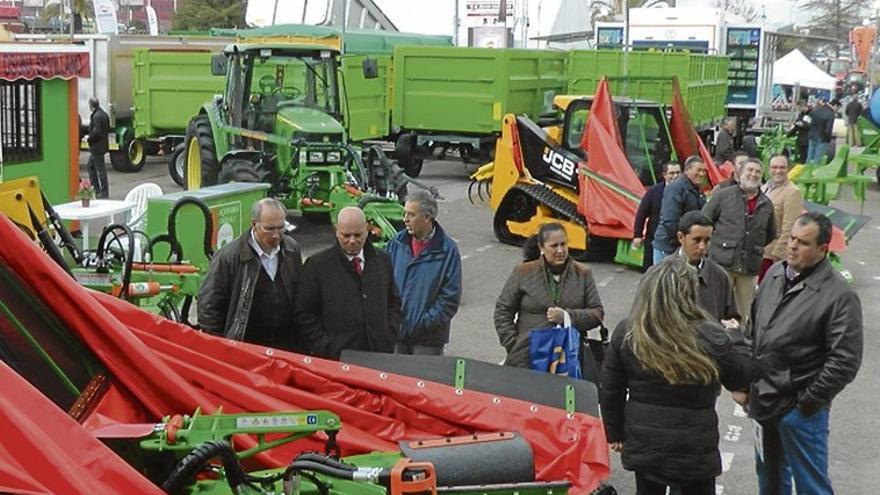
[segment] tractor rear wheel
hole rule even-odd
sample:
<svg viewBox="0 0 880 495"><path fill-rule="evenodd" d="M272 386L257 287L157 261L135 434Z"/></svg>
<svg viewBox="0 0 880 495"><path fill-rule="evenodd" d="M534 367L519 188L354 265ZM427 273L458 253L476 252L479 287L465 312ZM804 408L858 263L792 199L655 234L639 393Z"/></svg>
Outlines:
<svg viewBox="0 0 880 495"><path fill-rule="evenodd" d="M191 190L218 184L219 168L210 120L206 115L200 115L193 118L188 125L186 136L186 166L184 170L185 188Z"/></svg>
<svg viewBox="0 0 880 495"><path fill-rule="evenodd" d="M186 183L184 179L186 164L185 143L180 143L174 147L172 152L169 157L168 164L168 168L169 174L173 181L179 186L184 187Z"/></svg>

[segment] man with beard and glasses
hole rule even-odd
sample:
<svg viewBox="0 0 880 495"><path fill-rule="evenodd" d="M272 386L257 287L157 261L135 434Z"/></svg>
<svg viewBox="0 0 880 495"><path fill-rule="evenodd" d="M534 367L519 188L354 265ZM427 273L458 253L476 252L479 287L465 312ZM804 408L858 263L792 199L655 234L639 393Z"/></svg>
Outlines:
<svg viewBox="0 0 880 495"><path fill-rule="evenodd" d="M712 220L715 227L708 257L723 267L731 276L739 314L744 317L748 314L756 288L757 278L762 263L764 248L774 240L777 234L773 205L770 199L760 190L763 167L758 159L749 159L744 163L737 179L737 187L731 187L715 192L701 211Z"/></svg>

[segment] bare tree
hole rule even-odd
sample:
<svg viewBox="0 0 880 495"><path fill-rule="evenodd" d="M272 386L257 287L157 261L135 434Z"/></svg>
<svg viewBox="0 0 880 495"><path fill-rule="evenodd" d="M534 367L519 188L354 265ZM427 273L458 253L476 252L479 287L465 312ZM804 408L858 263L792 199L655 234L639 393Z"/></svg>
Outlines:
<svg viewBox="0 0 880 495"><path fill-rule="evenodd" d="M810 20L803 27L808 28L811 35L824 36L838 40L837 57L840 53L840 45L845 45L848 41L848 33L853 27L861 25L862 20L872 7L872 0L801 0L796 4L800 10L807 12L811 15Z"/></svg>
<svg viewBox="0 0 880 495"><path fill-rule="evenodd" d="M721 10L741 17L747 22L755 22L761 20L763 16L763 13L759 12L753 4L747 0L713 0L713 6Z"/></svg>

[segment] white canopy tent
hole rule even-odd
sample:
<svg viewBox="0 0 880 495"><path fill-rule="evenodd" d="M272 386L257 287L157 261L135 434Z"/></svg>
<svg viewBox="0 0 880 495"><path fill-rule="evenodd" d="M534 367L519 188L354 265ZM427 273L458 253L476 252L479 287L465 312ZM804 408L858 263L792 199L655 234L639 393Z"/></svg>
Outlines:
<svg viewBox="0 0 880 495"><path fill-rule="evenodd" d="M833 91L835 87L835 78L826 73L807 59L805 55L797 49L795 49L773 63L773 84L786 85L793 85L798 84L802 87L820 89Z"/></svg>

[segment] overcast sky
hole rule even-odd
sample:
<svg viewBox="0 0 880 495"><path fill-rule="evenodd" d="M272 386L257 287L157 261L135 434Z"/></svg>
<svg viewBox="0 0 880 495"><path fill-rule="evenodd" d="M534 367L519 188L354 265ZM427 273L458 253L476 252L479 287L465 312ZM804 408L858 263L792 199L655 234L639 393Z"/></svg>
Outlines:
<svg viewBox="0 0 880 495"><path fill-rule="evenodd" d="M453 20L455 0L373 0L401 31L429 34L437 34L452 35L453 29ZM803 22L804 14L794 7L790 0L765 0L761 2L752 0L752 3L760 12L762 5L767 16L767 22L772 28L798 21ZM713 2L709 0L679 0L678 5L682 7L694 6L711 7ZM460 5L464 5L466 0L459 0ZM529 0L533 2L541 0Z"/></svg>

